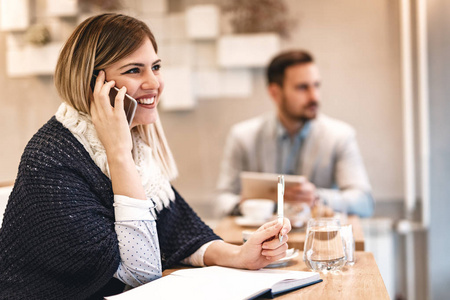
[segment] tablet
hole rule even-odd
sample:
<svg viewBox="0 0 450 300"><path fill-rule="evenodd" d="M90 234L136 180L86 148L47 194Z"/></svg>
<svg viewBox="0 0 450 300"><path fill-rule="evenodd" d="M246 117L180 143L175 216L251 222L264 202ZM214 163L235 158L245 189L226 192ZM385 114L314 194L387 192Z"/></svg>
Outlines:
<svg viewBox="0 0 450 300"><path fill-rule="evenodd" d="M251 172L241 172L240 176L241 182L241 195L242 199L252 199L256 198L277 200L277 189L278 177L280 174L271 173ZM295 175L284 175L285 183L286 186L305 182L306 180L305 176Z"/></svg>

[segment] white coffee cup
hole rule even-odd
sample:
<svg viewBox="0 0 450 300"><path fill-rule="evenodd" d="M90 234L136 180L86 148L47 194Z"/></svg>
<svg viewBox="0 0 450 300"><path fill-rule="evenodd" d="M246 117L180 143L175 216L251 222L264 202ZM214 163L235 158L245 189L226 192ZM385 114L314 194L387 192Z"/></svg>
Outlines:
<svg viewBox="0 0 450 300"><path fill-rule="evenodd" d="M240 204L240 209L243 216L249 219L256 220L267 220L271 218L274 212L275 202L269 199L247 199Z"/></svg>

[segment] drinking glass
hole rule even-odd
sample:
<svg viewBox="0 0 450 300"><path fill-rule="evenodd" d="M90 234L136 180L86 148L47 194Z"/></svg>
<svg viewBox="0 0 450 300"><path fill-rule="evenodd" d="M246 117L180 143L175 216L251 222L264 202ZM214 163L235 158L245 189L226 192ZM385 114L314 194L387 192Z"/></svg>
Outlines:
<svg viewBox="0 0 450 300"><path fill-rule="evenodd" d="M341 233L340 219L330 218L323 218L321 219L310 219L308 223L304 251L304 260L306 265L314 271L336 271L345 265L346 261L345 246Z"/></svg>
<svg viewBox="0 0 450 300"><path fill-rule="evenodd" d="M341 234L344 241L345 248L345 252L347 259L347 260L346 264L351 266L355 264L355 259L356 261L355 254L355 242L353 234L352 226L351 224L341 225Z"/></svg>

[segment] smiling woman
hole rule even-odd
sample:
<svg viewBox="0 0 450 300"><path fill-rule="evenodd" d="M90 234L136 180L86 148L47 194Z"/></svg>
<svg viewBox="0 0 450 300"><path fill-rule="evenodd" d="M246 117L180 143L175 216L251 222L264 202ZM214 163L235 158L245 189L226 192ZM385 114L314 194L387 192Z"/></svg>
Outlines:
<svg viewBox="0 0 450 300"><path fill-rule="evenodd" d="M63 101L55 115L32 137L23 153L18 173L5 213L0 235L0 299L99 299L122 292L125 285L135 287L161 277L162 271L180 262L196 266L217 265L239 268L259 269L285 256L287 248L287 234L291 228L287 218L282 225L275 222L264 224L242 247L224 243L197 215L171 185L170 180L176 177L177 170L163 132L157 110L164 84L161 75L161 61L157 54L157 44L149 28L142 22L134 18L118 14L104 14L89 18L79 25L66 43L59 58L55 74L55 85ZM130 126L124 112L124 99L126 92L137 100L139 106ZM119 88L112 107L109 94L114 85ZM273 238L280 234L286 237L281 242ZM92 89L91 85L93 75L97 75Z"/></svg>
<svg viewBox="0 0 450 300"><path fill-rule="evenodd" d="M142 45L134 52L130 55L116 62L105 69L106 79L114 81L117 87L126 87L128 94L137 100L139 105L134 119L131 126L152 124L156 122L158 116L156 108L159 101L159 97L162 92L164 85L160 72L161 66L161 61L158 57L149 39L145 39Z"/></svg>

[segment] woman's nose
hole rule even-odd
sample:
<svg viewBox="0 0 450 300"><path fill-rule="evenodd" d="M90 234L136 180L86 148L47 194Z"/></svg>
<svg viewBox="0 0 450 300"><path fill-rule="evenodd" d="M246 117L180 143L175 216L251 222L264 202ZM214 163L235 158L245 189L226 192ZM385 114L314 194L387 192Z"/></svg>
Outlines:
<svg viewBox="0 0 450 300"><path fill-rule="evenodd" d="M160 83L156 75L151 71L145 74L143 78L142 89L157 89L160 87Z"/></svg>

